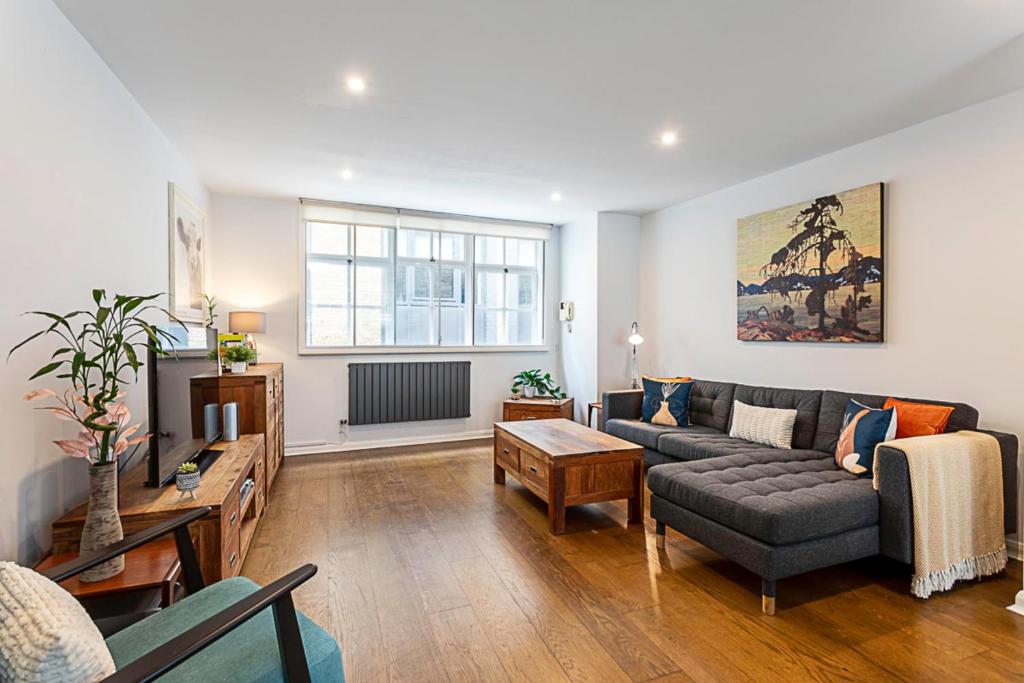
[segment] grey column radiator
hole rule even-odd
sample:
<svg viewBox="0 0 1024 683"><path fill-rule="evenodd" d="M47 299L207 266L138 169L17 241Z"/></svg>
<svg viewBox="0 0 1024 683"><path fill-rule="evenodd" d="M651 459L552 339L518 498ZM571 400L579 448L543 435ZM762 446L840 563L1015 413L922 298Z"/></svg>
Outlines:
<svg viewBox="0 0 1024 683"><path fill-rule="evenodd" d="M470 361L349 363L349 421L351 425L362 425L470 417Z"/></svg>

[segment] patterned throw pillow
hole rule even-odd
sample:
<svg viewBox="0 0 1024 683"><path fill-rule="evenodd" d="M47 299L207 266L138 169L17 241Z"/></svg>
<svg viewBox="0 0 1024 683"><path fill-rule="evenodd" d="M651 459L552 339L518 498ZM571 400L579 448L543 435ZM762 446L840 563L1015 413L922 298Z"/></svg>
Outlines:
<svg viewBox="0 0 1024 683"><path fill-rule="evenodd" d="M731 437L763 444L782 449L790 449L791 445L797 410L752 406L734 399L730 432Z"/></svg>
<svg viewBox="0 0 1024 683"><path fill-rule="evenodd" d="M850 400L847 405L835 455L837 465L856 475L869 477L872 473L875 448L879 443L897 438L897 415L894 408L874 409L865 406L854 400Z"/></svg>
<svg viewBox="0 0 1024 683"><path fill-rule="evenodd" d="M84 609L70 593L35 571L9 562L0 562L0 680L39 683L89 683L103 679L115 672L115 665L102 636Z"/></svg>
<svg viewBox="0 0 1024 683"><path fill-rule="evenodd" d="M689 399L693 384L687 377L685 382L680 378L657 378L643 377L644 393L642 409L642 422L668 426L689 427L688 413Z"/></svg>
<svg viewBox="0 0 1024 683"><path fill-rule="evenodd" d="M945 431L954 408L949 406L902 401L889 397L885 403L883 409L894 408L897 414L898 426L895 438L902 438L940 434Z"/></svg>

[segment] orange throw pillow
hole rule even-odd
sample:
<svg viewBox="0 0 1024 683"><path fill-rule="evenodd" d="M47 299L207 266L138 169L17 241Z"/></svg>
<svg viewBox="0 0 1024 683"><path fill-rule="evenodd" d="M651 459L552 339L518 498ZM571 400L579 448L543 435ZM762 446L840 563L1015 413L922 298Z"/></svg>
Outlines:
<svg viewBox="0 0 1024 683"><path fill-rule="evenodd" d="M940 434L944 432L954 407L902 401L889 397L885 403L883 409L895 408L897 419L897 428L896 439L902 438Z"/></svg>

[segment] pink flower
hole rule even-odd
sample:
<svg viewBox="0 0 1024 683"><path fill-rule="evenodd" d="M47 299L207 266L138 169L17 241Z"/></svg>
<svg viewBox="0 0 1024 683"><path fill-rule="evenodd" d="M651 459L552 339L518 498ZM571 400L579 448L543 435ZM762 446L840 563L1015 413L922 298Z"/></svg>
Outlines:
<svg viewBox="0 0 1024 683"><path fill-rule="evenodd" d="M36 389L25 394L22 398L22 400L31 401L46 397L52 397L56 396L54 391L47 389Z"/></svg>
<svg viewBox="0 0 1024 683"><path fill-rule="evenodd" d="M69 440L57 440L53 442L65 452L65 453L74 457L90 458L90 444L82 439L71 439Z"/></svg>

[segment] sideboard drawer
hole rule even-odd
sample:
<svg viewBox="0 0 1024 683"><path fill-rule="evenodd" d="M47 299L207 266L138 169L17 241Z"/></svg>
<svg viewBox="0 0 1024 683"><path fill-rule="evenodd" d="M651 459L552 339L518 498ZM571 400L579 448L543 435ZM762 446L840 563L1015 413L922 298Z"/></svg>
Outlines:
<svg viewBox="0 0 1024 683"><path fill-rule="evenodd" d="M240 536L236 528L235 533L231 536L229 541L222 546L221 578L228 578L237 575L240 570L242 562L240 554Z"/></svg>
<svg viewBox="0 0 1024 683"><path fill-rule="evenodd" d="M518 472L520 464L520 452L519 447L503 436L499 434L495 438L494 446L495 452L495 457L499 463L514 471Z"/></svg>
<svg viewBox="0 0 1024 683"><path fill-rule="evenodd" d="M548 470L547 463L542 459L525 450L520 450L520 471L527 479L540 486L546 487L548 479Z"/></svg>

